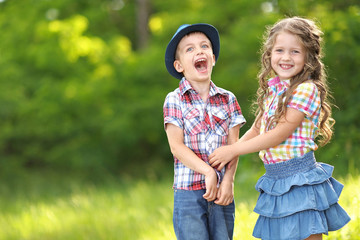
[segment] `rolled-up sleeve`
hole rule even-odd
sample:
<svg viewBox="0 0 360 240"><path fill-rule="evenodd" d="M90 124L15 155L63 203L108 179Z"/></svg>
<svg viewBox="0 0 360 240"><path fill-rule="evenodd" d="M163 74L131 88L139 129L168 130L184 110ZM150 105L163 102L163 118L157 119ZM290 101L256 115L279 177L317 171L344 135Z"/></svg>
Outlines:
<svg viewBox="0 0 360 240"><path fill-rule="evenodd" d="M239 104L236 98L233 94L229 94L229 105L231 120L229 126L229 128L232 128L238 125L241 127L246 123L246 120L242 114L242 112Z"/></svg>
<svg viewBox="0 0 360 240"><path fill-rule="evenodd" d="M171 92L166 96L163 108L164 122L164 127L166 130L166 124L170 123L181 128L182 130L184 124L182 118L183 120L181 109L179 95L175 92Z"/></svg>

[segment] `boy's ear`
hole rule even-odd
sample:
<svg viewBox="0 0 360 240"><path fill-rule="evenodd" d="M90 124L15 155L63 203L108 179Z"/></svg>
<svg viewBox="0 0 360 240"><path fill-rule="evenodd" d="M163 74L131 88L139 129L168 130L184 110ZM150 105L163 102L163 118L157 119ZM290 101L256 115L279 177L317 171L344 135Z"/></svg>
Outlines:
<svg viewBox="0 0 360 240"><path fill-rule="evenodd" d="M213 66L215 66L216 60L214 53L213 56Z"/></svg>
<svg viewBox="0 0 360 240"><path fill-rule="evenodd" d="M175 68L177 72L182 73L184 70L179 60L175 60L174 63L174 68Z"/></svg>

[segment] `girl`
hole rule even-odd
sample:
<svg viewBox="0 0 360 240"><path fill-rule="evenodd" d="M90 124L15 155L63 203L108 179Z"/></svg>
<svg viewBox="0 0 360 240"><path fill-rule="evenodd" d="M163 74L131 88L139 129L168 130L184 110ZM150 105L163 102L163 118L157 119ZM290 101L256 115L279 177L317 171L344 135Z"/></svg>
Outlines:
<svg viewBox="0 0 360 240"><path fill-rule="evenodd" d="M266 173L257 181L256 188L260 194L254 210L260 215L255 226L253 234L256 238L277 240L294 239L322 239L322 235L341 228L351 219L337 202L341 192L343 185L331 177L334 167L323 163L317 163L313 153L318 147L317 143L324 145L329 142L332 135L332 128L334 121L331 117L331 108L327 99L328 90L324 66L322 62L321 41L322 32L318 28L313 21L297 17L280 20L269 30L263 47L262 62L262 69L259 75L258 103L257 116L251 128L236 143L216 149L210 156L210 164L221 169L229 162L240 155L260 151L259 155L265 165Z"/></svg>

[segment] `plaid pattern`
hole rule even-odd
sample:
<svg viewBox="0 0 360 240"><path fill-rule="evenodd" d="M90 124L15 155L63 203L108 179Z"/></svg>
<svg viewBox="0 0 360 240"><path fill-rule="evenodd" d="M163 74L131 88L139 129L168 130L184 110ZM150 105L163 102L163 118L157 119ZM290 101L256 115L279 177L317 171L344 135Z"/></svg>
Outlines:
<svg viewBox="0 0 360 240"><path fill-rule="evenodd" d="M305 117L301 124L284 142L277 146L272 148L260 151L259 156L265 164L268 164L280 162L292 159L292 158L301 156L310 151L315 151L318 147L314 140L318 134L318 124L321 107L320 95L316 86L314 83L307 82L299 85L295 90L287 106L288 107L296 109L304 113ZM269 130L266 127L270 117L274 115L280 97L286 90L289 86L289 80L281 81L277 77L268 81L269 89L269 95L265 100L265 111L261 123L260 134L264 133Z"/></svg>
<svg viewBox="0 0 360 240"><path fill-rule="evenodd" d="M227 140L229 129L240 124L241 126L245 123L245 119L242 114L240 107L234 95L230 92L221 88L216 87L212 81L210 84L209 100L205 104L200 96L191 86L184 77L180 82L178 88L168 94L165 100L163 109L164 115L164 125L169 124L173 124L184 130L184 144L188 147L200 158L204 161L208 163L208 157L216 148L227 144ZM205 182L205 176L188 168L184 165L174 156L174 189L195 190L206 189ZM225 167L222 171L217 173L221 180L225 172Z"/></svg>

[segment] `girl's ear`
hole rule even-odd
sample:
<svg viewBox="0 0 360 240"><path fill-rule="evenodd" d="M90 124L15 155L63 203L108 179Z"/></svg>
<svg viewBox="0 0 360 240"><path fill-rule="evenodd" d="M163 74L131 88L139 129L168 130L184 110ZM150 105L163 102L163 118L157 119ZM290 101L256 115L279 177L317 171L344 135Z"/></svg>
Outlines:
<svg viewBox="0 0 360 240"><path fill-rule="evenodd" d="M174 68L175 68L177 72L182 73L184 70L179 60L175 60L174 63Z"/></svg>

